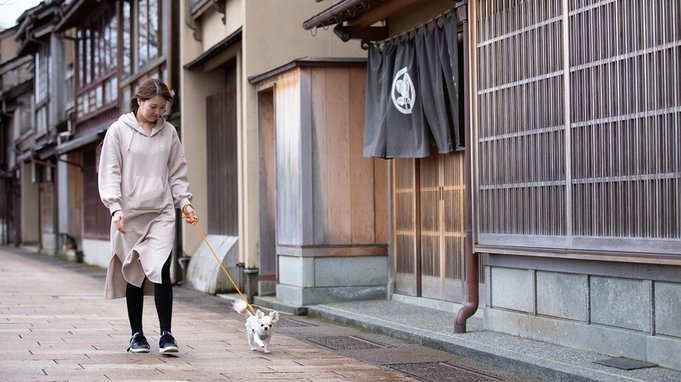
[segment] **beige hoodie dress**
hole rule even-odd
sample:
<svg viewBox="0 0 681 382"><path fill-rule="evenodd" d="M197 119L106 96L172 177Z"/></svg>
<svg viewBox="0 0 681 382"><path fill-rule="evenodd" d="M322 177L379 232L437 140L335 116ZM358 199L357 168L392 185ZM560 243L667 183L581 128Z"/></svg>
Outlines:
<svg viewBox="0 0 681 382"><path fill-rule="evenodd" d="M181 208L192 201L187 173L187 165L179 138L174 127L159 117L149 137L138 123L134 114L130 112L121 116L108 130L105 136L101 152L98 181L101 200L112 214L118 210L123 210L125 235L118 231L112 221L110 233L112 257L107 272L105 298L120 298L125 297L127 283L140 287L146 277L150 282L144 283L145 294L153 295L153 283L161 283L161 270L172 251L175 234L175 208Z"/></svg>

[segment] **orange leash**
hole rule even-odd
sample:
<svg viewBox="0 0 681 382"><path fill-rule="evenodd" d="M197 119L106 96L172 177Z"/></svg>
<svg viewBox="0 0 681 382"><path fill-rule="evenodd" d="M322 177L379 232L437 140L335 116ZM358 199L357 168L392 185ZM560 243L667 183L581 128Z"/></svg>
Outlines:
<svg viewBox="0 0 681 382"><path fill-rule="evenodd" d="M216 254L209 243L206 237L201 229L198 224L198 217L195 217L193 222L189 216L186 215L182 217L186 220L187 224L188 223L196 226L204 241L210 250L223 271L226 274L230 281L246 304L251 312L255 312L253 307L249 304L247 300L241 292L229 274Z"/></svg>

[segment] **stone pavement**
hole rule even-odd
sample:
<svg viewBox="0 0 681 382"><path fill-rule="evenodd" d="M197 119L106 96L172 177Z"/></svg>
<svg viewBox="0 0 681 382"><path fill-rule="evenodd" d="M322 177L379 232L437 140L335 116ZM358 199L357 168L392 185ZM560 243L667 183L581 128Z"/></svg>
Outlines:
<svg viewBox="0 0 681 382"><path fill-rule="evenodd" d="M67 262L54 257L32 253L20 248L0 247L0 381L137 381L162 380L212 381L217 380L248 381L403 381L426 380L418 376L457 372L465 378L458 381L490 380L525 381L531 379L438 350L417 345L383 335L307 317L293 317L284 315L272 338L270 354L250 350L247 344L243 317L230 310L229 300L176 286L173 321L173 332L181 349L177 356L158 355L158 322L152 298L146 297L144 319L145 333L151 345L151 353L135 354L126 352L130 333L124 299L110 300L103 299L104 270L83 264Z"/></svg>
<svg viewBox="0 0 681 382"><path fill-rule="evenodd" d="M485 330L482 319L476 315L467 321L467 333L455 334L453 325L457 311L420 306L413 300L409 303L392 300L384 301L360 301L307 306L307 316L331 321L410 342L464 357L469 360L479 362L490 367L495 367L545 381L632 381L665 382L681 381L681 371L657 367L634 368L630 370L603 365L596 362L607 360L627 362L636 361L610 357L590 351L579 350L502 333ZM286 312L286 306L268 297L256 297L256 303Z"/></svg>
<svg viewBox="0 0 681 382"><path fill-rule="evenodd" d="M657 367L625 370L593 363L608 357L588 351L581 351L483 329L482 320L476 316L468 320L468 334L453 334L454 312L395 301L364 301L308 306L306 316L282 315L271 342L271 354L249 351L244 330L244 318L231 310L229 300L239 296L214 296L186 288L175 287L173 332L181 348L177 356L158 355L158 323L152 297L145 301L145 333L152 347L149 354L125 353L130 335L124 300L107 300L102 297L105 273L103 269L30 252L23 248L0 247L0 345L0 381L75 381L172 380L211 381L216 380L261 381L446 381L472 382L496 380L511 381L681 381L681 371ZM285 306L270 298L258 297L256 304L284 312L301 308Z"/></svg>

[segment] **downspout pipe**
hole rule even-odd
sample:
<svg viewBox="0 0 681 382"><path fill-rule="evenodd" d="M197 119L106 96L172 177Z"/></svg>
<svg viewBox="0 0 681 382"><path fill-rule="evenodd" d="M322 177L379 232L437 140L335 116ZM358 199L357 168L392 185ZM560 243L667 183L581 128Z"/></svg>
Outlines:
<svg viewBox="0 0 681 382"><path fill-rule="evenodd" d="M468 0L456 3L457 17L463 28L463 41L464 123L466 146L464 157L464 181L465 185L464 200L464 243L465 271L467 295L467 303L458 311L455 321L455 333L466 333L466 320L475 314L479 305L479 267L477 254L473 252L473 228L472 205L472 192L473 188L471 164L473 143L470 110L469 43Z"/></svg>

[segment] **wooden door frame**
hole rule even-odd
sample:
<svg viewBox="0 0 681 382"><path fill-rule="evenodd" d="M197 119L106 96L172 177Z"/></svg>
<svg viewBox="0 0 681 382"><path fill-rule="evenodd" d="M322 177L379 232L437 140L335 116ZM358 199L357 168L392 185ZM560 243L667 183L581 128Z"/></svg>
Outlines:
<svg viewBox="0 0 681 382"><path fill-rule="evenodd" d="M439 279L439 297L423 295L424 289L422 270L422 225L421 220L422 216L421 195L421 167L419 159L411 159L413 194L409 205L413 209L412 218L412 234L414 239L412 256L414 274L397 273L398 255L396 250L398 233L397 232L398 211L399 203L396 196L397 183L396 176L399 169L397 162L393 162L391 168L392 180L391 178L392 211L391 222L392 226L391 241L393 248L393 267L392 272L395 292L399 294L436 299L443 301L462 302L464 298L463 284L465 280L465 274L458 278L452 278L453 282L458 282L462 285L452 286L452 282L448 282L448 270L447 266L448 252L447 238L459 236L455 233L449 236L446 230L446 219L448 210L442 195L447 191L463 188L462 178L457 180L460 185L447 185L445 179L447 168L443 159L438 157L437 161L438 181L439 192L437 217L438 221L438 228L440 232L438 249L440 266ZM448 209L462 213L463 205L458 209L454 209L452 205ZM463 238L463 227L460 225L461 236ZM462 204L462 197L456 199ZM445 155L457 155L455 152Z"/></svg>
<svg viewBox="0 0 681 382"><path fill-rule="evenodd" d="M258 167L259 171L258 194L259 215L258 246L258 257L260 266L259 281L276 284L278 282L277 237L276 227L277 223L276 192L276 144L275 140L276 132L276 100L275 85L258 90L257 95L258 141Z"/></svg>

